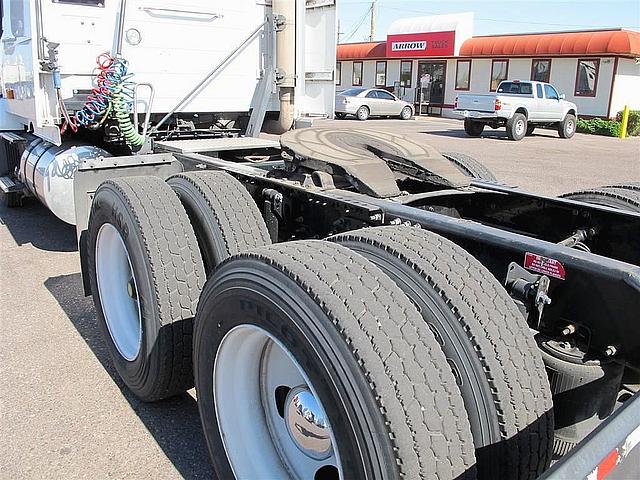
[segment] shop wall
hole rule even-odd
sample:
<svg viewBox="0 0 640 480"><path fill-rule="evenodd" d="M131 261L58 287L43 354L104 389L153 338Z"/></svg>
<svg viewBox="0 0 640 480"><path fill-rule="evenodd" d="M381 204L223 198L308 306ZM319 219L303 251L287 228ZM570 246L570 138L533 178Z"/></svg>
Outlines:
<svg viewBox="0 0 640 480"><path fill-rule="evenodd" d="M564 93L567 100L572 102L577 105L579 115L598 116L604 117L608 116L608 106L613 74L614 58L608 57L600 58L599 70L596 88L596 97L576 96L575 91L578 58L552 58L551 69L550 83L554 85L560 93Z"/></svg>
<svg viewBox="0 0 640 480"><path fill-rule="evenodd" d="M627 105L632 109L636 110L640 110L640 64L635 59L627 58L619 58L615 77L610 109L609 116L613 117Z"/></svg>

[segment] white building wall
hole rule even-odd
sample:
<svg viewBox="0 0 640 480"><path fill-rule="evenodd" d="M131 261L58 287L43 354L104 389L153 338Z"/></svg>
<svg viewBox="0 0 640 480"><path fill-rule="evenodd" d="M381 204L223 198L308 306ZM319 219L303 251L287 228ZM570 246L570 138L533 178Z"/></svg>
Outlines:
<svg viewBox="0 0 640 480"><path fill-rule="evenodd" d="M363 64L363 74L362 85L364 86L371 87L375 86L375 71L376 61L364 61Z"/></svg>
<svg viewBox="0 0 640 480"><path fill-rule="evenodd" d="M528 58L510 58L509 62L507 75L508 79L523 80L529 80L531 75L531 69L532 59ZM490 69L488 75L486 76L490 76Z"/></svg>
<svg viewBox="0 0 640 480"><path fill-rule="evenodd" d="M625 58L620 58L618 62L617 71L615 76L609 116L613 117L627 105L634 110L640 110L640 65L635 59Z"/></svg>
<svg viewBox="0 0 640 480"><path fill-rule="evenodd" d="M392 87L395 82L399 81L400 75L400 60L387 60L387 70L386 85Z"/></svg>
<svg viewBox="0 0 640 480"><path fill-rule="evenodd" d="M551 65L550 83L554 85L560 93L564 93L567 100L576 104L578 109L578 115L597 116L602 116L606 117L608 114L608 105L613 75L614 58L600 58L600 63L595 97L576 96L574 92L576 81L578 58L553 58Z"/></svg>
<svg viewBox="0 0 640 480"><path fill-rule="evenodd" d="M353 61L341 61L341 79L338 85L336 85L336 89L341 90L351 87L352 81L353 65Z"/></svg>
<svg viewBox="0 0 640 480"><path fill-rule="evenodd" d="M615 60L612 56L599 58L600 63L595 97L576 96L574 91L576 79L578 57L569 58L555 57L551 61L550 83L554 85L560 93L564 93L567 100L577 104L579 115L605 117L609 115L613 116L627 104L634 109L640 109L640 65L636 65L634 59L620 58L618 62L618 70L614 87L610 112L608 110ZM471 59L470 88L468 92L455 90L457 58L447 59L444 105L453 105L457 95L465 93L489 93L492 62L493 58L483 58ZM509 58L508 79L530 80L533 58ZM363 87L375 87L375 60L365 60L363 64ZM401 60L387 60L387 71L386 86L393 86L394 82L399 81ZM417 73L418 59L413 59L412 86L401 91L401 98L411 102L415 97L415 89L417 81ZM352 61L342 61L342 81L340 88L351 87L352 69ZM446 117L460 118L453 114L453 107L443 107L441 114ZM437 58L425 59L426 60L442 60ZM500 59L505 57L495 57Z"/></svg>

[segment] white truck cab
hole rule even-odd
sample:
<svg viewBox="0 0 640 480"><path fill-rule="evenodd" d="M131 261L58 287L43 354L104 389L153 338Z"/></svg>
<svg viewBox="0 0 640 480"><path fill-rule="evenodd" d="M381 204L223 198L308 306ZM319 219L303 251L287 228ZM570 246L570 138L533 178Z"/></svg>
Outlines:
<svg viewBox="0 0 640 480"><path fill-rule="evenodd" d="M506 80L500 83L495 93L487 94L461 94L456 99L454 113L464 117L465 132L471 136L480 136L486 124L495 129L506 126L507 133L510 139L519 140L532 133L536 126L556 127L561 138L571 138L575 132L577 116L577 108L575 104L564 100L564 94L559 94L556 88L548 83L533 81Z"/></svg>

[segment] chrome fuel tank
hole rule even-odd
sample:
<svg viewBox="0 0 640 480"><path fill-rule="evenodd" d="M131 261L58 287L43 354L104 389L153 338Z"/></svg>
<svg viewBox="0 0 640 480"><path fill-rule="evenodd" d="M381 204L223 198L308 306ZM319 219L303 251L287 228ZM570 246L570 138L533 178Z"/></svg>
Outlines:
<svg viewBox="0 0 640 480"><path fill-rule="evenodd" d="M67 223L75 225L75 217L73 180L78 167L83 161L97 159L101 157L112 157L108 152L98 147L76 144L65 144L58 146L37 138L29 144L22 155L20 163L20 177L31 193L35 196L59 218Z"/></svg>

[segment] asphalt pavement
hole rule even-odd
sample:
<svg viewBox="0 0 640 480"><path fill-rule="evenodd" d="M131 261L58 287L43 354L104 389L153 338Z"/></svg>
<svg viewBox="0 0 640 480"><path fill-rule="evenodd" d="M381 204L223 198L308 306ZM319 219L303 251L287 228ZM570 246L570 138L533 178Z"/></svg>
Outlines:
<svg viewBox="0 0 640 480"><path fill-rule="evenodd" d="M145 404L135 399L118 378L99 333L92 300L83 296L74 228L61 222L37 202L31 199L23 208L0 208L0 479L88 478L209 478L213 476L199 420L194 392L155 404ZM582 188L625 181L640 181L640 138L623 140L577 134L572 140L560 140L554 131L543 131L520 142L508 141L503 131L490 131L482 138L468 138L455 120L428 118L403 122L398 120L371 120L364 122L349 120L318 122L342 128L366 128L415 134L442 151L456 151L474 156L487 165L500 180L537 193L553 195Z"/></svg>

